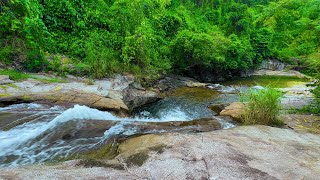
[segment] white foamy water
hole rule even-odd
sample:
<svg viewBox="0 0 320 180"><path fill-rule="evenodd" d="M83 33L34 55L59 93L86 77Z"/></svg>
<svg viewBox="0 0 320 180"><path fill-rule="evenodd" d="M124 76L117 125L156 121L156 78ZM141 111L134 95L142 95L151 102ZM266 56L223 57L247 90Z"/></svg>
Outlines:
<svg viewBox="0 0 320 180"><path fill-rule="evenodd" d="M47 108L37 104L20 104L2 108L0 108L0 112L20 113L21 109L27 112L31 112L34 114L27 117L38 116L42 120L25 123L7 131L0 131L0 167L22 165L48 161L60 157L64 157L76 152L94 147L98 144L115 135L132 135L136 133L136 129L134 127L130 129L125 128L125 125L131 122L156 122L179 121L185 121L192 120L192 117L188 116L178 107L167 112L161 112L161 118L155 118L140 117L130 118L120 118L115 116L108 112L104 112L84 106L76 105L72 108L63 111L62 107L55 107ZM77 139L71 141L67 141L60 138L57 139L57 134L66 128L66 124L74 122L82 122L86 120L99 120L117 122L112 127L105 131L101 137L97 137ZM80 124L71 124L72 128L77 129ZM52 118L52 114L56 114L56 117ZM46 114L51 114L51 116L46 116ZM55 141L51 142L53 138Z"/></svg>

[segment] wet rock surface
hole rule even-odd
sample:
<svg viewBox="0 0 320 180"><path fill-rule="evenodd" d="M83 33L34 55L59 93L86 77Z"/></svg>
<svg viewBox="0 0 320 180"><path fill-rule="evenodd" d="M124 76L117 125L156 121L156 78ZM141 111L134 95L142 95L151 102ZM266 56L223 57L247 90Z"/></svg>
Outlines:
<svg viewBox="0 0 320 180"><path fill-rule="evenodd" d="M0 169L0 177L4 178L19 179L129 179L156 179L160 177L164 177L168 179L317 179L320 174L320 136L309 134L300 134L288 129L282 129L264 126L243 126L232 129L194 134L189 134L173 133L157 135L147 135L127 140L119 145L119 154L113 160L99 161L91 164L91 168L86 168L77 160L49 166L27 166L22 168L8 169Z"/></svg>
<svg viewBox="0 0 320 180"><path fill-rule="evenodd" d="M139 121L131 122L126 123L123 127L128 130L132 129L136 135L150 134L150 133L173 132L187 133L198 132L206 132L220 129L222 128L221 124L217 118L213 117L209 118L198 119L190 121L184 121L162 122L143 122ZM61 140L70 141L75 139L88 138L101 137L111 128L120 122L119 121L101 120L75 120L63 124L63 128L59 128L59 131L54 132L50 136L50 142L56 142L57 140ZM112 140L123 139L130 137L132 135L120 134L112 136Z"/></svg>

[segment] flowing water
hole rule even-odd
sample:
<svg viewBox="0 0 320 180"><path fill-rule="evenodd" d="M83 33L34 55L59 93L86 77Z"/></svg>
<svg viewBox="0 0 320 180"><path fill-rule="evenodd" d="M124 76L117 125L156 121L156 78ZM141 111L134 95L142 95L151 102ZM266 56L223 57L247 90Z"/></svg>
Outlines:
<svg viewBox="0 0 320 180"><path fill-rule="evenodd" d="M187 127L174 127L177 129L159 129L151 127L147 128L150 125L144 123L157 122L190 121L195 119L211 117L217 115L206 107L211 104L216 104L229 102L233 102L239 100L237 94L221 93L208 89L200 88L181 88L171 93L166 95L166 98L137 110L134 116L129 118L120 118L115 116L108 112L104 112L84 106L76 105L72 108L68 109L60 106L51 106L31 103L29 104L18 104L0 108L0 167L10 167L45 162L95 148L104 143L113 136L128 136L136 134L157 133L164 132L179 131ZM231 128L235 126L232 123L223 119L218 118L223 128ZM143 124L143 128L138 127Z"/></svg>
<svg viewBox="0 0 320 180"><path fill-rule="evenodd" d="M84 106L77 105L72 108L68 109L58 106L50 107L38 104L19 104L6 107L0 108L0 128L2 125L2 132L0 129L0 167L23 165L49 161L61 157L66 157L74 153L91 149L103 143L109 138L116 135L118 136L123 135L129 136L138 133L153 133L166 132L166 130L152 129L148 129L144 132L130 125L134 123L155 122L189 121L201 118L214 116L215 114L206 107L209 104L214 101L223 101L224 97L215 93L210 95L210 98L205 101L200 99L186 99L188 96L180 95L166 98L154 104L139 110L133 118L120 118L115 116L108 112L104 112ZM95 126L108 126L103 133L97 135L94 128L87 128L89 122ZM230 123L221 119L221 123L224 128L229 128L234 126ZM69 138L65 135L77 134L78 138ZM78 132L80 131L91 131L94 135L88 137L89 132ZM85 137L79 135L79 133L86 133Z"/></svg>

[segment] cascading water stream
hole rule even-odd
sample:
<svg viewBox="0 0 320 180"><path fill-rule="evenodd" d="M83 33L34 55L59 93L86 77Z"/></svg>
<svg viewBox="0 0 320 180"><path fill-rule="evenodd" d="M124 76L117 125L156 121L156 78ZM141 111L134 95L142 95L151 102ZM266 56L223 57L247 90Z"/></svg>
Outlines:
<svg viewBox="0 0 320 180"><path fill-rule="evenodd" d="M9 130L0 130L0 167L17 166L44 162L69 156L75 153L92 149L104 143L113 137L118 136L126 137L137 133L141 134L167 132L175 132L176 129L169 128L165 129L153 129L154 123L160 122L185 121L213 116L213 112L207 109L207 104L202 102L185 101L186 98L167 98L156 103L148 107L140 109L133 118L120 118L115 116L108 112L101 111L84 106L76 105L73 108L67 109L57 106L53 107L49 107L37 104L21 104L0 108L0 119L6 119L14 124ZM224 128L232 128L234 125L222 119L218 119ZM185 129L189 127L176 127L179 129ZM148 123L152 123L150 129Z"/></svg>

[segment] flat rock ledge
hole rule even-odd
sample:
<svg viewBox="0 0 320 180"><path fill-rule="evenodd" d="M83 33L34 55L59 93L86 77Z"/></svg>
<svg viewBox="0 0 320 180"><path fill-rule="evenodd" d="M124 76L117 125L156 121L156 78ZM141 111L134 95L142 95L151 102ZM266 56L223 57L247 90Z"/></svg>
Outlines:
<svg viewBox="0 0 320 180"><path fill-rule="evenodd" d="M146 135L127 140L120 144L118 149L120 153L114 160L120 164L117 168L113 167L98 167L103 163L97 163L88 168L78 164L80 160L74 160L56 164L46 165L37 165L14 168L6 168L0 170L0 179L74 179L161 179L227 179L225 180L240 179L318 179L320 176L320 136L311 134L303 134L287 129L282 129L265 126L240 126L232 129L201 133L189 134L174 133L155 135Z"/></svg>
<svg viewBox="0 0 320 180"><path fill-rule="evenodd" d="M48 104L59 105L70 107L76 104L84 105L101 110L107 111L111 111L117 115L124 116L128 113L128 108L122 100L107 98L109 97L104 97L96 94L83 92L78 90L69 90L67 91L60 90L54 91L41 93L37 93L22 95L14 95L2 97L0 99L0 105L4 106L7 105L21 103L27 103L32 102Z"/></svg>

